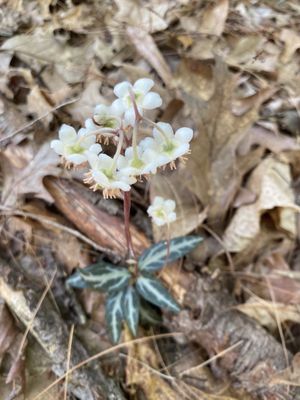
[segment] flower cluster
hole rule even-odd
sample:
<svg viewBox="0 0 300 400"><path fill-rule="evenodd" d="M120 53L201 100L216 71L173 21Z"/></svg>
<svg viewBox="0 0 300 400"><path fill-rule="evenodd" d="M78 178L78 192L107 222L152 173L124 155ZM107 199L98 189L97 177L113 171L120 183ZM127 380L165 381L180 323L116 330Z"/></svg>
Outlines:
<svg viewBox="0 0 300 400"><path fill-rule="evenodd" d="M155 123L144 116L144 112L161 106L162 100L159 94L151 91L154 83L151 79L143 78L138 80L132 85L127 81L117 84L113 90L117 98L110 106L102 104L95 107L93 118L85 120L85 127L76 132L74 128L64 124L59 131L59 140L52 140L51 146L55 152L62 156L67 165L89 165L89 171L86 175L85 182L91 185L94 190L103 190L104 197L114 197L120 195L120 191L129 191L132 185L137 181L138 177L156 173L157 169L168 164L174 169L176 159L181 158L190 151L190 142L193 136L193 131L189 128L183 127L174 132L170 124L162 122ZM139 140L139 129L142 123L150 124L153 129L152 136ZM111 139L116 146L115 155L111 157L103 152L101 142L108 143Z"/></svg>

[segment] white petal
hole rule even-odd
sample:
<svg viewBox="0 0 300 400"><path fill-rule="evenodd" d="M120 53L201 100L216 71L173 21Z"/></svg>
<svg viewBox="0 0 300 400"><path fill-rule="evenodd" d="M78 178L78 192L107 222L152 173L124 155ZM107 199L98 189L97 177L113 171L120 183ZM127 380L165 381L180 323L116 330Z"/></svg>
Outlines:
<svg viewBox="0 0 300 400"><path fill-rule="evenodd" d="M92 176L96 183L100 184L101 186L105 188L109 187L109 180L105 174L100 171L96 171L92 170Z"/></svg>
<svg viewBox="0 0 300 400"><path fill-rule="evenodd" d="M87 161L87 157L85 155L81 154L73 154L66 156L66 159L76 165L78 165L86 161Z"/></svg>
<svg viewBox="0 0 300 400"><path fill-rule="evenodd" d="M135 113L133 107L129 108L129 109L125 111L124 119L127 125L129 125L133 126L135 123Z"/></svg>
<svg viewBox="0 0 300 400"><path fill-rule="evenodd" d="M128 147L125 151L125 156L128 160L129 159L133 158L133 147L131 146L132 147Z"/></svg>
<svg viewBox="0 0 300 400"><path fill-rule="evenodd" d="M181 127L183 128L178 129L175 134L175 138L179 140L181 142L190 142L193 137L193 130L189 128L185 127Z"/></svg>
<svg viewBox="0 0 300 400"><path fill-rule="evenodd" d="M57 154L62 155L64 154L64 147L63 143L59 140L52 140L50 146Z"/></svg>
<svg viewBox="0 0 300 400"><path fill-rule="evenodd" d="M97 105L94 109L94 114L107 115L109 111L109 107L103 104L101 104Z"/></svg>
<svg viewBox="0 0 300 400"><path fill-rule="evenodd" d="M160 130L156 128L153 129L153 136L158 143L161 143L165 141L165 136L170 139L172 139L174 136L174 132L172 127L169 123L159 122L156 124L160 129ZM160 131L161 129L164 133L164 136Z"/></svg>
<svg viewBox="0 0 300 400"><path fill-rule="evenodd" d="M134 83L133 88L135 92L143 93L144 94L148 93L150 89L154 86L154 84L153 80L146 78L141 78L143 79L139 79Z"/></svg>
<svg viewBox="0 0 300 400"><path fill-rule="evenodd" d="M182 156L188 152L190 147L189 143L184 143L179 146L179 147L174 150L171 157L172 157L174 161L177 158Z"/></svg>
<svg viewBox="0 0 300 400"><path fill-rule="evenodd" d="M142 107L145 109L154 109L160 107L162 104L162 100L159 94L154 92L150 92L145 95L145 96L142 103Z"/></svg>
<svg viewBox="0 0 300 400"><path fill-rule="evenodd" d="M114 101L109 108L109 114L114 116L121 117L124 111L124 106L122 100L118 99Z"/></svg>
<svg viewBox="0 0 300 400"><path fill-rule="evenodd" d="M111 188L116 188L120 189L124 191L129 191L131 189L130 185L124 182L120 181L116 181L111 183Z"/></svg>
<svg viewBox="0 0 300 400"><path fill-rule="evenodd" d="M153 220L154 223L159 226L162 226L166 224L166 221L163 219L158 217L154 217Z"/></svg>
<svg viewBox="0 0 300 400"><path fill-rule="evenodd" d="M99 164L101 167L101 169L106 169L111 168L111 167L113 163L113 158L105 154L100 154L98 158L99 162Z"/></svg>
<svg viewBox="0 0 300 400"><path fill-rule="evenodd" d="M86 131L93 131L99 128L98 127L98 126L94 124L93 120L90 118L89 118L85 121L85 125ZM80 129L79 133L81 131Z"/></svg>
<svg viewBox="0 0 300 400"><path fill-rule="evenodd" d="M86 156L89 163L92 169L97 169L99 163L99 159L97 155L93 152L88 152Z"/></svg>
<svg viewBox="0 0 300 400"><path fill-rule="evenodd" d="M152 204L153 204L153 206L157 207L157 206L161 207L159 206L163 206L164 200L161 196L155 196L155 197Z"/></svg>
<svg viewBox="0 0 300 400"><path fill-rule="evenodd" d="M176 221L177 216L175 212L170 212L172 213L168 214L168 222L171 222L169 223Z"/></svg>
<svg viewBox="0 0 300 400"><path fill-rule="evenodd" d="M76 132L74 128L66 124L63 124L60 129L59 132L59 139L65 143L71 144L76 142L77 138L77 136Z"/></svg>
<svg viewBox="0 0 300 400"><path fill-rule="evenodd" d="M96 143L97 144L92 144L88 150L89 153L99 154L102 150L102 146L100 144Z"/></svg>
<svg viewBox="0 0 300 400"><path fill-rule="evenodd" d="M175 210L176 204L174 200L168 199L166 201L165 199L164 205L165 211L168 213L173 212Z"/></svg>
<svg viewBox="0 0 300 400"><path fill-rule="evenodd" d="M120 99L118 99L114 101L111 106L111 110L113 111L113 115L120 116L122 115L125 110L125 108L122 100Z"/></svg>
<svg viewBox="0 0 300 400"><path fill-rule="evenodd" d="M114 93L118 98L122 98L123 97L127 94L128 94L130 88L132 88L132 85L127 81L125 81L118 84L114 87Z"/></svg>

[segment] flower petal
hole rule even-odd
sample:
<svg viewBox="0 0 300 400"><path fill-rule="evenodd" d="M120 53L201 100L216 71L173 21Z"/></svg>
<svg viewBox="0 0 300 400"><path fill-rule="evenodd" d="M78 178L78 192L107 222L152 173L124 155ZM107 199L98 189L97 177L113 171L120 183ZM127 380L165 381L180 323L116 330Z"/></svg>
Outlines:
<svg viewBox="0 0 300 400"><path fill-rule="evenodd" d="M173 212L175 210L176 204L174 200L168 199L164 201L164 207L167 213Z"/></svg>
<svg viewBox="0 0 300 400"><path fill-rule="evenodd" d="M127 125L129 125L133 126L135 123L135 113L133 107L132 107L127 110L126 110L124 115L124 119Z"/></svg>
<svg viewBox="0 0 300 400"><path fill-rule="evenodd" d="M123 97L127 94L128 94L130 88L132 88L132 85L127 81L123 81L125 82L118 83L114 88L114 93L118 98L122 98Z"/></svg>
<svg viewBox="0 0 300 400"><path fill-rule="evenodd" d="M154 81L150 79L146 78L141 78L136 81L133 86L134 91L137 92L145 94L149 92L149 91L154 85Z"/></svg>
<svg viewBox="0 0 300 400"><path fill-rule="evenodd" d="M109 111L109 107L103 104L101 104L97 105L94 109L94 114L107 115L108 115Z"/></svg>
<svg viewBox="0 0 300 400"><path fill-rule="evenodd" d="M155 139L158 143L160 143L165 140L165 136L171 139L174 137L174 132L172 127L169 123L159 122L156 124L160 129L160 130L156 128L153 129L153 135ZM164 136L160 131L161 129L164 133Z"/></svg>
<svg viewBox="0 0 300 400"><path fill-rule="evenodd" d="M185 127L181 127L183 128L178 129L175 134L175 138L179 140L181 142L186 143L190 142L193 137L193 130L189 128Z"/></svg>
<svg viewBox="0 0 300 400"><path fill-rule="evenodd" d="M59 140L52 140L50 146L57 154L62 155L64 154L64 147L63 143Z"/></svg>
<svg viewBox="0 0 300 400"><path fill-rule="evenodd" d="M63 124L60 129L58 134L60 140L66 143L71 144L75 143L77 139L77 135L75 129L72 127L66 124Z"/></svg>
<svg viewBox="0 0 300 400"><path fill-rule="evenodd" d="M102 169L106 169L111 168L111 167L113 163L113 158L103 153L98 156L99 164L100 168Z"/></svg>
<svg viewBox="0 0 300 400"><path fill-rule="evenodd" d="M120 116L122 115L125 110L123 101L120 99L118 99L114 101L111 106L111 109L113 113L113 115Z"/></svg>
<svg viewBox="0 0 300 400"><path fill-rule="evenodd" d="M96 143L94 144L92 144L88 150L89 153L97 154L98 155L102 150L102 146L100 144Z"/></svg>
<svg viewBox="0 0 300 400"><path fill-rule="evenodd" d="M92 170L92 176L96 183L97 183L104 188L109 188L109 180L106 175L102 172L97 170Z"/></svg>
<svg viewBox="0 0 300 400"><path fill-rule="evenodd" d="M87 157L85 155L81 154L71 154L66 156L66 160L71 162L76 165L82 164L83 162L87 161Z"/></svg>
<svg viewBox="0 0 300 400"><path fill-rule="evenodd" d="M145 96L142 103L142 107L145 109L154 109L160 107L162 104L162 100L159 94L154 92L150 92L145 95Z"/></svg>

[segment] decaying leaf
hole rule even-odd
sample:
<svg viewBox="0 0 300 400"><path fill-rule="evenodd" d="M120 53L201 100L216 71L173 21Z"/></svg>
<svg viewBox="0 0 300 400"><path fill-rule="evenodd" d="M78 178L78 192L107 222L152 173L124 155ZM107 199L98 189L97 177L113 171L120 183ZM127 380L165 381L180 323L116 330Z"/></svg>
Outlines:
<svg viewBox="0 0 300 400"><path fill-rule="evenodd" d="M288 321L298 323L300 323L300 316L298 308L296 305L289 305L281 303L274 303L270 301L262 300L252 297L247 302L236 307L236 308L244 313L249 316L255 319L262 325L273 331L278 329L278 325Z"/></svg>
<svg viewBox="0 0 300 400"><path fill-rule="evenodd" d="M259 233L261 217L263 213L269 210L276 210L275 224L293 237L296 233L296 221L295 212L299 212L299 208L296 206L293 192L290 187L291 178L289 166L271 157L266 159L254 170L249 181L247 188L256 195L256 201L252 204L243 206L238 209L226 231L225 230L224 241L226 248L230 251L236 252L244 250L255 237Z"/></svg>
<svg viewBox="0 0 300 400"><path fill-rule="evenodd" d="M8 207L13 206L18 198L23 195L32 195L36 197L41 198L49 202L53 201L50 195L43 186L42 180L47 175L58 175L61 171L57 168L58 158L57 154L50 150L50 142L45 142L35 154L33 154L33 150L30 145L21 148L19 147L17 151L14 145L9 146L2 154L2 162L3 168L6 168L5 180L2 195L2 202Z"/></svg>
<svg viewBox="0 0 300 400"><path fill-rule="evenodd" d="M221 60L217 59L214 74L214 94L207 103L196 98L187 97L187 103L192 109L194 118L198 123L199 133L192 144L191 153L187 164L185 181L187 186L198 198L204 206L209 206L208 217L210 221L216 221L224 217L236 193L242 177L246 171L241 168L236 157L236 150L239 144L246 134L248 129L258 118L258 110L260 103L263 99L258 100L254 107L240 117L235 116L232 111L232 101L234 90L234 82L225 65ZM201 91L199 95L201 99Z"/></svg>

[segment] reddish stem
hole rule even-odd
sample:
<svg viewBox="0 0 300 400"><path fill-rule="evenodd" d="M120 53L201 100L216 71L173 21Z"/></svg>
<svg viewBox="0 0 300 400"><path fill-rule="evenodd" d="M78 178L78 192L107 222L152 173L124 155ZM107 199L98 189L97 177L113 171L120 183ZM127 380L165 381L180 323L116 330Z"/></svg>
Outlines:
<svg viewBox="0 0 300 400"><path fill-rule="evenodd" d="M125 233L128 255L127 255L129 259L135 259L135 255L132 243L132 239L130 229L130 219L131 199L131 195L130 191L124 191L124 200L123 198L124 206L124 215Z"/></svg>

